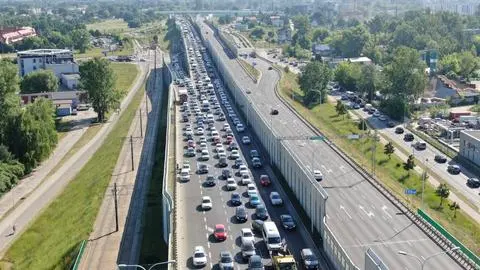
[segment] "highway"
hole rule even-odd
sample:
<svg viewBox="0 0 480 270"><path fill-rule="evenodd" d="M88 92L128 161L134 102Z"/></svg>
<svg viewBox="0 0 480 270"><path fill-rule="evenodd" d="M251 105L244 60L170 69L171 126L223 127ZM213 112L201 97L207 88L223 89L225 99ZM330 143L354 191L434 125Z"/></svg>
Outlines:
<svg viewBox="0 0 480 270"><path fill-rule="evenodd" d="M235 269L247 269L247 261L242 260L240 249L240 229L251 227L251 220L255 219L254 210L249 204L245 186L239 185L236 191L241 194L243 205L247 206L248 216L248 221L240 224L235 217L235 208L230 203L230 195L232 191L226 191L226 181L220 177L223 168L216 166L218 160L215 156L215 145L209 141L207 144L210 155L209 161L198 161L199 153L194 157L184 157L184 162L189 162L191 169L190 181L186 182L177 181L177 215L180 220L177 224L177 232L181 231L178 242L178 269L193 269L192 257L195 246L200 245L204 247L208 256L207 269L217 268L220 251L230 251L234 257L236 264ZM275 221L282 237L286 239L286 243L298 262L300 249L307 248L315 248L306 228L302 224L292 204L286 200L286 196L270 168L264 163L262 168L254 169L248 156L249 150L256 149L262 154L257 140L248 128L243 132L238 133L236 129L232 128L236 141L239 145L240 159L247 162L249 169L258 189L262 199L268 210L270 220ZM280 224L279 219L280 214L291 214L297 222L297 229L293 231L284 231ZM224 224L228 233L227 240L218 243L213 236L213 229L216 224ZM255 246L258 254L268 262L269 255L261 236L257 234L255 238L256 242ZM278 191L285 202L284 206L275 207L271 206L268 196L271 191ZM202 196L210 196L213 203L213 209L204 212L200 206ZM227 121L215 121L215 127L222 136L226 133L222 131L224 123L229 123L233 128L234 125L223 107ZM263 187L258 183L261 174L269 175L273 183L267 187ZM196 174L196 168L199 163L208 164L210 169L208 174ZM206 187L204 183L207 175L213 175L217 184L213 187ZM182 135L186 123L180 123L178 116L176 125L178 137ZM249 136L252 140L252 144L248 145L241 144L242 136ZM237 170L232 168L234 160L228 160L228 167L234 174ZM182 151L186 145L186 140L180 140L181 147L176 147ZM190 117L190 123L194 126L195 117L193 113ZM189 100L197 100L196 96L189 95ZM209 131L206 131L206 138L210 139ZM198 142L199 136L194 135L194 140ZM224 143L228 158L230 153ZM240 180L239 176L234 176L235 180ZM187 40L189 46L193 44ZM216 87L218 101L218 87ZM181 116L181 111L176 113ZM323 265L321 269L327 269ZM223 143L225 138L221 137ZM235 103L230 99L231 104ZM176 161L181 165L181 161Z"/></svg>
<svg viewBox="0 0 480 270"><path fill-rule="evenodd" d="M326 208L328 224L352 260L360 269L364 269L364 254L368 248L372 248L383 260L390 269L419 269L418 262L406 256L399 255L397 251L401 250L424 257L443 251L406 217L401 214L397 208L371 185L345 161L332 150L326 143L319 141L283 141L300 159L307 168L311 166L322 171L324 179L320 184L326 189L329 195ZM206 24L201 24L202 33L209 32L205 37L213 42L215 50L219 53L240 86L251 91L249 95L250 100L266 119L270 119L272 127L279 136L313 136L314 134L306 125L279 100L274 91L274 85L280 78L278 73L274 70L268 70L269 64L258 58L246 60L257 62L256 66L262 73L262 78L258 84L254 84L234 59L230 59L224 52L222 45L211 35L212 31ZM461 269L454 261L444 254L427 263L424 269ZM270 115L271 108L277 108L280 114L276 116Z"/></svg>

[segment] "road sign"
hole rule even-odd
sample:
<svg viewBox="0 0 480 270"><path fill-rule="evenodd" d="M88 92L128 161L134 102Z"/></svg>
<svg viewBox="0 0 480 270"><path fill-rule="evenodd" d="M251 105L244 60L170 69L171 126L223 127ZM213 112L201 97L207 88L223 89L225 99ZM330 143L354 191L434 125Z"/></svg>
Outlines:
<svg viewBox="0 0 480 270"><path fill-rule="evenodd" d="M415 195L417 192L417 190L415 189L405 189L405 194L408 195Z"/></svg>
<svg viewBox="0 0 480 270"><path fill-rule="evenodd" d="M351 134L347 136L348 139L352 140L356 139L355 140L360 138L360 135L358 134Z"/></svg>
<svg viewBox="0 0 480 270"><path fill-rule="evenodd" d="M325 137L323 136L314 136L309 138L311 139L309 140L325 140Z"/></svg>

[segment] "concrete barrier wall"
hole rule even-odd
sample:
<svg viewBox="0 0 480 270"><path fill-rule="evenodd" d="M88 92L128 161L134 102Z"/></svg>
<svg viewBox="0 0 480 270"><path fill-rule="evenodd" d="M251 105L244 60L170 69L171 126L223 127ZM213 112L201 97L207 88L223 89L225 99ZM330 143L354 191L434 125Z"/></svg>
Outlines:
<svg viewBox="0 0 480 270"><path fill-rule="evenodd" d="M323 239L324 239L323 243L324 249L333 265L334 265L335 269L354 270L359 268L355 266L348 256L345 251L336 238L324 220L325 229L323 232Z"/></svg>

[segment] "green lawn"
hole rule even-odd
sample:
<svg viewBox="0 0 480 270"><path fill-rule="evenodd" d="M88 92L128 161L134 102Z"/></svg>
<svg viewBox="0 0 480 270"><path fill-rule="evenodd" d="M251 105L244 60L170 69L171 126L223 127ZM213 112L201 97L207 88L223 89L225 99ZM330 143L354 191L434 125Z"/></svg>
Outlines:
<svg viewBox="0 0 480 270"><path fill-rule="evenodd" d="M122 33L127 31L130 30L127 23L122 19L108 19L110 20L106 20L86 25L87 26L87 30L98 30L103 33Z"/></svg>
<svg viewBox="0 0 480 270"><path fill-rule="evenodd" d="M238 59L246 70L247 74L248 73L257 80L259 79L260 75L260 71L253 66L253 65L246 61L240 58L238 58Z"/></svg>
<svg viewBox="0 0 480 270"><path fill-rule="evenodd" d="M125 90L125 91L129 89L132 85L139 73L139 69L138 69L137 65L129 63L123 63L113 62L112 61L111 66L115 73L116 77L115 87L118 89Z"/></svg>
<svg viewBox="0 0 480 270"><path fill-rule="evenodd" d="M6 253L3 259L3 265L13 265L13 269L66 269L71 263L74 258L72 252L81 241L88 238L94 223L119 155L132 121L136 116L136 111L144 95L145 83L141 90L136 93L133 99L113 129L108 135L104 143L82 169L76 177L70 182L62 193L47 207L40 214L13 244Z"/></svg>
<svg viewBox="0 0 480 270"><path fill-rule="evenodd" d="M403 191L407 188L412 188L421 191L421 180L420 175L411 170L410 177L403 168L403 163L397 156L393 155L390 160L383 152L385 148L378 141L375 145L376 152L373 151L374 144L373 139L366 137L359 140L348 140L345 135L352 134L362 134L356 123L347 117L337 115L334 105L330 104L324 104L316 106L311 110L306 108L300 102L298 97L295 102L291 98L292 90L296 92L297 97L301 95L298 91L298 84L296 80L296 75L290 72L280 82L281 94L308 121L318 128L332 141L366 169L371 172L372 164L372 153L375 153L376 166L376 176L403 201L410 205L412 209L416 209L420 207L421 203L421 196L420 192L415 196L406 196ZM480 255L480 225L459 209L456 218L453 217L453 211L449 209L448 205L451 201L444 201L444 208L439 208L439 199L434 192L434 187L426 184L425 201L426 209L430 216L436 220L475 253Z"/></svg>
<svg viewBox="0 0 480 270"><path fill-rule="evenodd" d="M103 51L106 49L102 48L95 47L88 49L85 53L81 53L77 50L76 49L74 54L75 58L85 58L102 57L104 56ZM131 55L134 53L133 46L134 45L126 43L124 47L114 51L110 52L107 53L107 56L113 56L111 55L122 56L126 56Z"/></svg>

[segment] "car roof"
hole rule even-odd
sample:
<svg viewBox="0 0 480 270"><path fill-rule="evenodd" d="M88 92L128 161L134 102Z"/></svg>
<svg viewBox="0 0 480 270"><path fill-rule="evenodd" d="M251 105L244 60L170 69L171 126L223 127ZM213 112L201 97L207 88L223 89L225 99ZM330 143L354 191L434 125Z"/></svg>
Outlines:
<svg viewBox="0 0 480 270"><path fill-rule="evenodd" d="M215 228L225 228L225 225L221 224L217 224L216 223Z"/></svg>
<svg viewBox="0 0 480 270"><path fill-rule="evenodd" d="M204 254L204 250L203 246L195 246L194 251L195 249L195 253L199 252L203 252Z"/></svg>
<svg viewBox="0 0 480 270"><path fill-rule="evenodd" d="M302 249L301 252L303 255L314 255L312 250L309 248L304 248L306 249Z"/></svg>
<svg viewBox="0 0 480 270"><path fill-rule="evenodd" d="M221 251L220 253L220 257L232 257L232 253L231 255L230 251Z"/></svg>
<svg viewBox="0 0 480 270"><path fill-rule="evenodd" d="M208 199L209 200L211 200L210 196L204 196L203 195L202 200Z"/></svg>
<svg viewBox="0 0 480 270"><path fill-rule="evenodd" d="M269 195L279 195L279 193L275 191L273 191L269 193L271 194Z"/></svg>
<svg viewBox="0 0 480 270"><path fill-rule="evenodd" d="M252 232L250 228L242 228L241 231L242 233L247 232Z"/></svg>

